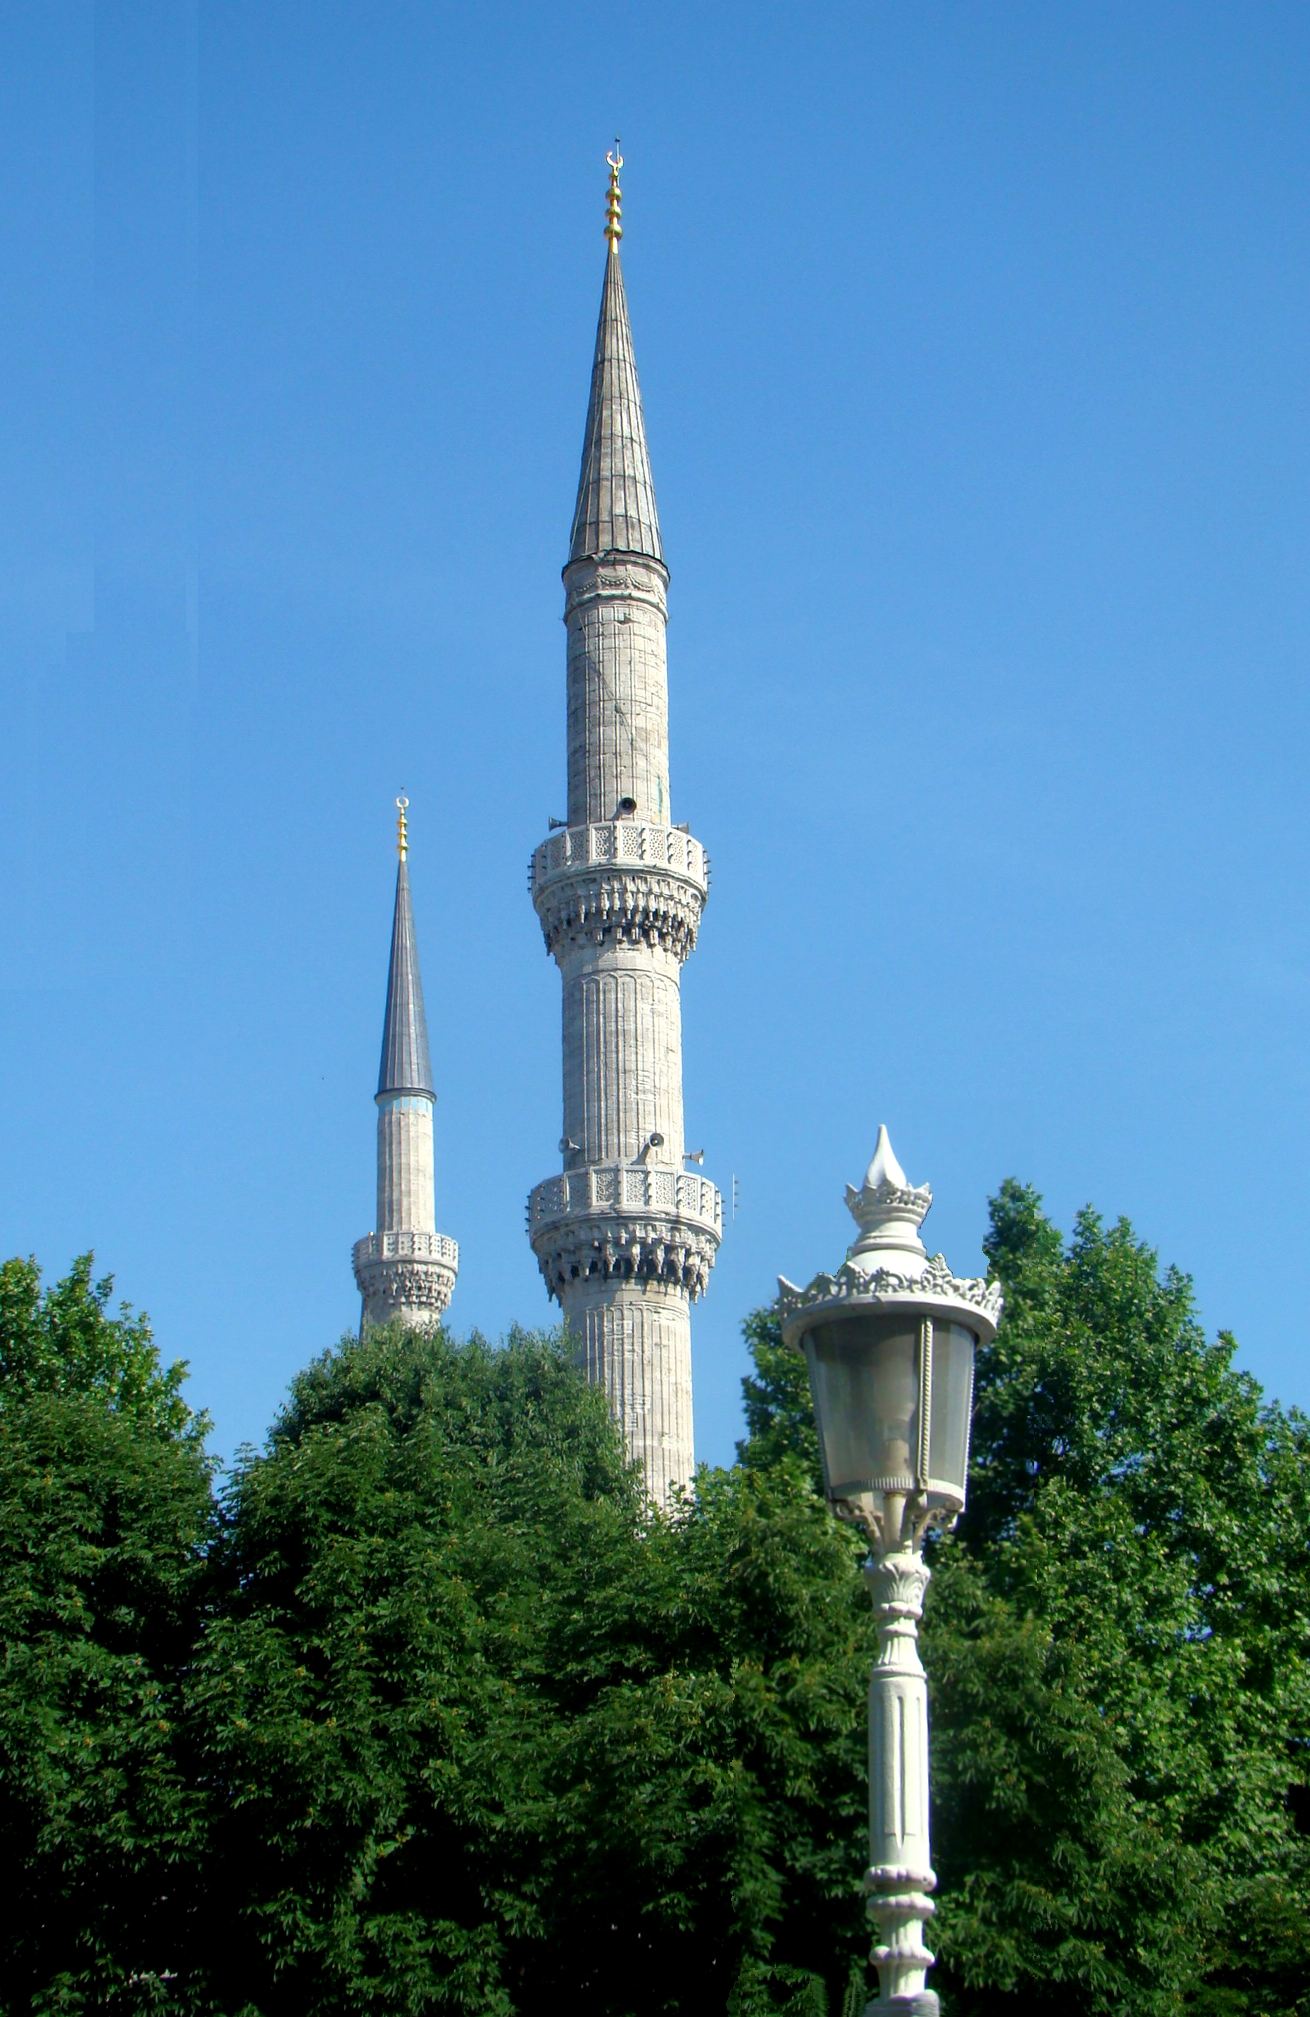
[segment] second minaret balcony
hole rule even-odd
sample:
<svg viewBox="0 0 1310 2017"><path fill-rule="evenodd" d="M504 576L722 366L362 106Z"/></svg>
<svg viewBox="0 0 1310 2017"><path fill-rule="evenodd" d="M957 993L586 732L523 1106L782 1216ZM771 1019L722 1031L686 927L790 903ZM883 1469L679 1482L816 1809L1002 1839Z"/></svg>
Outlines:
<svg viewBox="0 0 1310 2017"><path fill-rule="evenodd" d="M684 960L694 947L709 884L709 860L703 845L683 829L627 818L559 829L537 848L531 860L530 888L549 952L556 954L571 945L599 944L610 938L672 952Z"/></svg>
<svg viewBox="0 0 1310 2017"><path fill-rule="evenodd" d="M638 1163L589 1165L558 1174L535 1186L528 1199L528 1233L550 1293L557 1297L579 1278L657 1279L677 1285L693 1299L703 1294L722 1234L722 1197L712 1182L691 1171Z"/></svg>

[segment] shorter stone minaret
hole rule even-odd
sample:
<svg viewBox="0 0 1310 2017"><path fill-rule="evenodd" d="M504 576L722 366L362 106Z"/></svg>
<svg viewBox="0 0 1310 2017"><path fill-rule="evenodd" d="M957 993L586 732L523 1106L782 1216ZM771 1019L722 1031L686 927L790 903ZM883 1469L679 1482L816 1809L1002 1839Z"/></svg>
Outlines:
<svg viewBox="0 0 1310 2017"><path fill-rule="evenodd" d="M449 1304L458 1269L458 1243L436 1231L434 1169L434 1091L407 869L407 798L398 798L398 867L377 1104L377 1230L353 1246L354 1273L363 1301L360 1329L393 1321L413 1326L435 1325Z"/></svg>

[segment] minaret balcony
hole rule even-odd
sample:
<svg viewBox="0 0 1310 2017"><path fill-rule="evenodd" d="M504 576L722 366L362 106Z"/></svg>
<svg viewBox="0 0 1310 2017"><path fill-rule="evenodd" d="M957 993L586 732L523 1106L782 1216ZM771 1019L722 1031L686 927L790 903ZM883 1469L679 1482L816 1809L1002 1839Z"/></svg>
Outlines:
<svg viewBox="0 0 1310 2017"><path fill-rule="evenodd" d="M671 827L625 818L610 821L563 828L551 834L534 853L532 860L533 891L550 880L601 864L648 864L682 877L705 891L709 880L708 857L703 845L680 827Z"/></svg>
<svg viewBox="0 0 1310 2017"><path fill-rule="evenodd" d="M458 1271L459 1251L457 1242L441 1233L410 1230L376 1232L354 1243L353 1256L355 1279L365 1302L365 1321L378 1324L393 1316L409 1322L438 1320L450 1302Z"/></svg>
<svg viewBox="0 0 1310 2017"><path fill-rule="evenodd" d="M407 1259L427 1259L440 1262L454 1269L458 1268L459 1249L456 1240L440 1233L408 1230L396 1230L370 1234L354 1244L353 1257L356 1265L376 1260Z"/></svg>
<svg viewBox="0 0 1310 2017"><path fill-rule="evenodd" d="M549 951L554 955L569 947L603 944L607 939L669 951L684 960L694 947L709 885L709 860L704 846L683 829L625 818L557 830L535 850L531 864L531 892Z"/></svg>
<svg viewBox="0 0 1310 2017"><path fill-rule="evenodd" d="M529 1232L548 1222L580 1214L603 1212L665 1213L699 1222L722 1236L722 1198L713 1183L694 1172L639 1163L589 1165L561 1173L537 1185L529 1195L528 1214Z"/></svg>
<svg viewBox="0 0 1310 2017"><path fill-rule="evenodd" d="M590 1165L552 1177L534 1188L528 1200L528 1232L549 1292L558 1298L571 1282L587 1278L657 1280L673 1285L694 1299L704 1292L722 1234L722 1198L714 1185L694 1172L636 1164Z"/></svg>

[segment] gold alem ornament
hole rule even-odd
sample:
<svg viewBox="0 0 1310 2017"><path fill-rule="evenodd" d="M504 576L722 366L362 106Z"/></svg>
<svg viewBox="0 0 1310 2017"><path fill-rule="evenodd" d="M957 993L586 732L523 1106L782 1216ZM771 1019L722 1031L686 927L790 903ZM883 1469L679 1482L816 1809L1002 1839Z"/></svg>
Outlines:
<svg viewBox="0 0 1310 2017"><path fill-rule="evenodd" d="M619 172L624 164L619 148L619 141L616 135L613 152L607 153L606 158L610 171L604 232L611 250L616 250L623 234L621 221L622 193L619 182Z"/></svg>

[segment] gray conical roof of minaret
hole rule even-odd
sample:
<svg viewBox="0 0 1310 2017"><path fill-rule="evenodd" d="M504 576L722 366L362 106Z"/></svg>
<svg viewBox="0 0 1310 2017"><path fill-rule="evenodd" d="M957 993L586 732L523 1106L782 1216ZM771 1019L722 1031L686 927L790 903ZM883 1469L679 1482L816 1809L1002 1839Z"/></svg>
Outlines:
<svg viewBox="0 0 1310 2017"><path fill-rule="evenodd" d="M421 1092L435 1098L406 860L403 853L398 864L385 1017L377 1095Z"/></svg>
<svg viewBox="0 0 1310 2017"><path fill-rule="evenodd" d="M570 562L611 551L643 554L664 563L626 296L617 242L608 251L597 334L578 493L570 544Z"/></svg>

